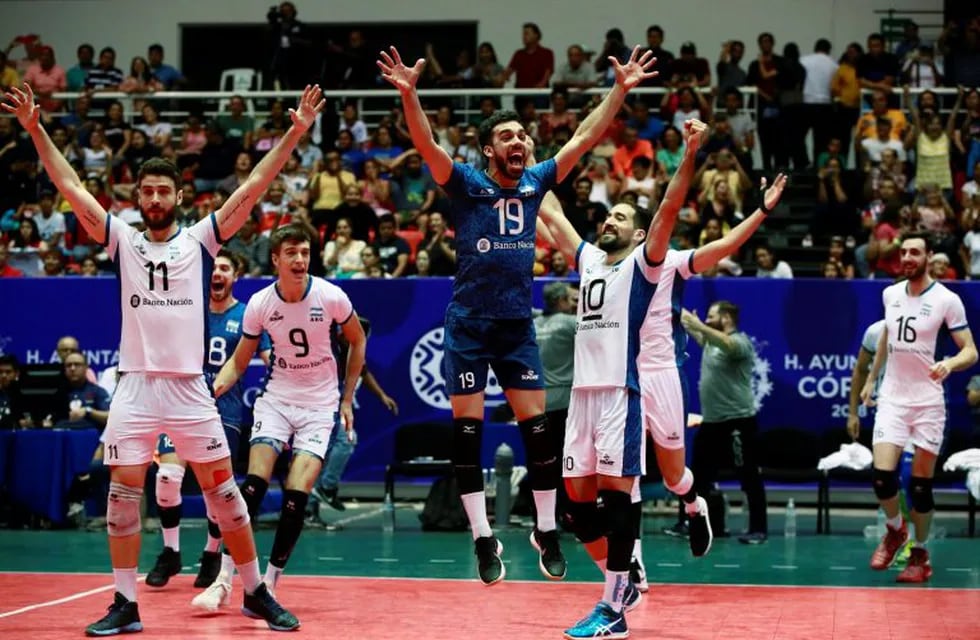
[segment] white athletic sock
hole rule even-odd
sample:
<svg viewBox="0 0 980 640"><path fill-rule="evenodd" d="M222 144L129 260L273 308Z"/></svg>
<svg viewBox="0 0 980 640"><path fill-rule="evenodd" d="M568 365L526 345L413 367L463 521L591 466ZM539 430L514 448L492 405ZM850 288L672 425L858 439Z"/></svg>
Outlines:
<svg viewBox="0 0 980 640"><path fill-rule="evenodd" d="M164 545L165 547L169 547L175 551L180 551L180 528L179 525L177 527L169 528L163 528L162 530Z"/></svg>
<svg viewBox="0 0 980 640"><path fill-rule="evenodd" d="M206 543L204 547L204 551L209 552L216 552L219 550L221 543L221 538L214 538L208 533L207 539Z"/></svg>
<svg viewBox="0 0 980 640"><path fill-rule="evenodd" d="M233 558L227 553L222 554L221 572L227 576L228 582L230 584L235 574L236 567Z"/></svg>
<svg viewBox="0 0 980 640"><path fill-rule="evenodd" d="M903 522L902 515L900 511L894 518L888 518L886 521L887 525L896 530L900 528Z"/></svg>
<svg viewBox="0 0 980 640"><path fill-rule="evenodd" d="M484 490L463 495L461 497L468 519L470 523L474 540L481 537L488 537L492 535L492 530L489 523L486 508L486 495Z"/></svg>
<svg viewBox="0 0 980 640"><path fill-rule="evenodd" d="M542 532L552 531L556 529L556 502L557 490L545 490L543 491L532 491L537 513L537 529Z"/></svg>
<svg viewBox="0 0 980 640"><path fill-rule="evenodd" d="M270 587L275 588L284 570L269 563L267 567L263 581Z"/></svg>
<svg viewBox="0 0 980 640"><path fill-rule="evenodd" d="M251 561L242 565L236 565L238 572L241 577L244 589L247 594L252 594L259 586L261 582L258 559L256 558Z"/></svg>
<svg viewBox="0 0 980 640"><path fill-rule="evenodd" d="M622 611L623 607L624 592L629 580L629 572L615 572L607 570L605 574L606 577L603 597L603 601L607 603L617 612Z"/></svg>
<svg viewBox="0 0 980 640"><path fill-rule="evenodd" d="M125 569L114 568L113 572L115 587L116 591L123 595L126 599L132 602L137 602L137 567Z"/></svg>
<svg viewBox="0 0 980 640"><path fill-rule="evenodd" d="M929 541L929 537L925 540L921 541L916 540L914 543L914 547L916 548L920 548L925 549Z"/></svg>
<svg viewBox="0 0 980 640"><path fill-rule="evenodd" d="M632 556L634 560L635 558L641 565L643 564L642 557L642 541L640 538L636 538L634 541Z"/></svg>

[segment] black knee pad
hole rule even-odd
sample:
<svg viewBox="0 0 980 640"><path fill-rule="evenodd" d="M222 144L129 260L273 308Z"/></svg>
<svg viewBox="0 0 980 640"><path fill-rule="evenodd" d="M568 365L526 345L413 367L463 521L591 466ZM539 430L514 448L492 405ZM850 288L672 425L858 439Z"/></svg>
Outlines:
<svg viewBox="0 0 980 640"><path fill-rule="evenodd" d="M569 501L565 511L566 519L577 539L584 544L589 544L604 536L603 525L598 507L596 502L583 502Z"/></svg>
<svg viewBox="0 0 980 640"><path fill-rule="evenodd" d="M256 475L248 474L240 487L241 494L247 506L248 512L252 522L256 522L261 505L269 486L267 481Z"/></svg>
<svg viewBox="0 0 980 640"><path fill-rule="evenodd" d="M629 493L612 490L599 490L599 498L602 505L601 512L608 544L607 570L619 572L629 570L634 542L634 514Z"/></svg>
<svg viewBox="0 0 980 640"><path fill-rule="evenodd" d="M899 488L899 483L896 470L887 471L876 468L872 470L873 485L874 491L879 500L885 500L893 498L897 495Z"/></svg>
<svg viewBox="0 0 980 640"><path fill-rule="evenodd" d="M179 526L182 515L182 505L176 505L178 506L164 507L158 507L158 514L161 527L165 529L171 529Z"/></svg>
<svg viewBox="0 0 980 640"><path fill-rule="evenodd" d="M559 459L559 452L549 427L547 418L545 414L541 414L519 422L519 426L524 444L527 458L529 480L532 490L544 491L557 489L561 476L561 471Z"/></svg>
<svg viewBox="0 0 980 640"><path fill-rule="evenodd" d="M910 480L910 496L909 501L914 511L924 514L930 512L934 509L933 484L933 479L931 478L912 476Z"/></svg>
<svg viewBox="0 0 980 640"><path fill-rule="evenodd" d="M309 499L309 495L301 491L290 489L283 491L283 499L281 511L281 519L287 519L302 522L305 518L306 507Z"/></svg>
<svg viewBox="0 0 980 640"><path fill-rule="evenodd" d="M480 460L483 426L483 420L468 418L454 418L453 423L454 431L453 436L452 459L461 495L482 491L484 487L482 468Z"/></svg>

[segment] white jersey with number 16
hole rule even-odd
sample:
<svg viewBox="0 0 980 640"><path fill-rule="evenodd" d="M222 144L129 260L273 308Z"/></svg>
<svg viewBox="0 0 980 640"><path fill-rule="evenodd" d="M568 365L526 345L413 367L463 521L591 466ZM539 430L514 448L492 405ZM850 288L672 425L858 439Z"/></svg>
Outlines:
<svg viewBox="0 0 980 640"><path fill-rule="evenodd" d="M885 329L887 333L887 359L885 372L879 392L882 402L900 406L935 406L944 404L942 384L929 378L929 369L937 360L938 341L943 330L954 332L968 328L964 305L959 297L939 282L935 282L917 296L909 296L906 282L900 282L886 288L883 293L885 312Z"/></svg>

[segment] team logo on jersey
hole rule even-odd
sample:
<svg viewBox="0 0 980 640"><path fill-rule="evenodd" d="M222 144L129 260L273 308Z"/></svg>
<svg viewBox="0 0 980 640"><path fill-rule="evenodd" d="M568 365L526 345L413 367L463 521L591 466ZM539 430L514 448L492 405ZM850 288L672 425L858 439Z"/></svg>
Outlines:
<svg viewBox="0 0 980 640"><path fill-rule="evenodd" d="M130 304L132 308L138 308L140 305L141 299L139 295L134 294L130 298Z"/></svg>
<svg viewBox="0 0 980 640"><path fill-rule="evenodd" d="M180 257L181 253L181 248L176 244L172 243L168 245L168 254L171 261L175 260Z"/></svg>
<svg viewBox="0 0 980 640"><path fill-rule="evenodd" d="M284 317L277 308L269 318L268 322L274 322L279 321L284 319Z"/></svg>
<svg viewBox="0 0 980 640"><path fill-rule="evenodd" d="M287 368L287 364L284 358L280 357L278 360L278 366L283 369Z"/></svg>
<svg viewBox="0 0 980 640"><path fill-rule="evenodd" d="M145 257L146 253L146 247L144 243L140 241L135 247L138 252Z"/></svg>
<svg viewBox="0 0 980 640"><path fill-rule="evenodd" d="M438 327L423 334L412 349L409 366L410 381L415 392L422 401L436 409L447 410L451 408L447 387L442 368L444 355L443 346L444 328ZM501 388L494 372L490 368L485 392L487 406L497 406L505 402Z"/></svg>
<svg viewBox="0 0 980 640"><path fill-rule="evenodd" d="M240 327L240 323L236 320L228 320L226 323L226 332L233 334L237 334Z"/></svg>
<svg viewBox="0 0 980 640"><path fill-rule="evenodd" d="M324 322L324 312L322 307L311 307L310 310L310 317L309 315L310 322Z"/></svg>
<svg viewBox="0 0 980 640"><path fill-rule="evenodd" d="M486 238L480 238L477 242L476 247L479 253L484 253L490 251L491 247L490 241Z"/></svg>

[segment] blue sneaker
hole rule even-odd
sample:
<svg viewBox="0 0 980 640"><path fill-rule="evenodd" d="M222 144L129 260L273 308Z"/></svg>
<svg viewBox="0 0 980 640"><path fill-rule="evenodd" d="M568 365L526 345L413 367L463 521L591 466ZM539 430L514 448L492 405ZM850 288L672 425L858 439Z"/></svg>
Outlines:
<svg viewBox="0 0 980 640"><path fill-rule="evenodd" d="M563 637L570 640L604 638L609 639L624 639L630 636L624 614L615 612L606 602L600 602L589 616L579 622L574 626L565 630Z"/></svg>
<svg viewBox="0 0 980 640"><path fill-rule="evenodd" d="M640 603L642 599L642 594L636 585L631 581L630 581L624 591L623 602L624 610L628 612L634 610Z"/></svg>

